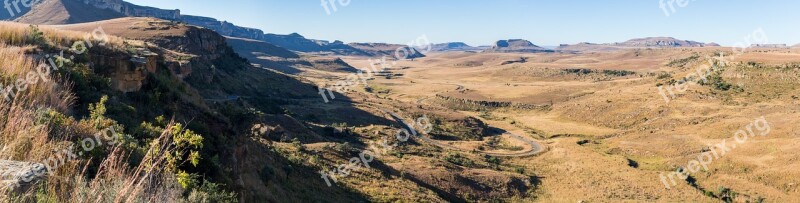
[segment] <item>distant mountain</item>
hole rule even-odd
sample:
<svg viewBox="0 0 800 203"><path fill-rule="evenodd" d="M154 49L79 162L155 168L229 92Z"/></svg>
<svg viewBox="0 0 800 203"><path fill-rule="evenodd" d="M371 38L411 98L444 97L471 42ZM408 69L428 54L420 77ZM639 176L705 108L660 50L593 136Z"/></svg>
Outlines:
<svg viewBox="0 0 800 203"><path fill-rule="evenodd" d="M379 43L350 43L349 46L356 48L365 52L372 56L387 56L396 58L399 57L404 57L404 59L411 59L425 57L425 55L415 48L404 45L395 44Z"/></svg>
<svg viewBox="0 0 800 203"><path fill-rule="evenodd" d="M301 58L297 54L284 48L276 46L272 44L266 42L244 38L226 37L227 44L234 48L239 54L246 58L251 58L261 56L279 57L286 58Z"/></svg>
<svg viewBox="0 0 800 203"><path fill-rule="evenodd" d="M753 48L791 48L788 45L784 44L753 44L749 46Z"/></svg>
<svg viewBox="0 0 800 203"><path fill-rule="evenodd" d="M187 15L181 15L180 10L168 10L136 5L120 0L41 0L29 10L20 9L19 13L12 17L9 13L4 13L3 19L12 19L18 22L33 24L45 24L49 25L82 23L106 20L123 17L151 17L169 20L181 21L188 24L208 28L228 37L258 40L285 48L292 51L305 52L315 52L330 53L338 55L377 56L375 52L360 50L350 46L340 41L331 42L323 40L308 39L296 33L287 35L267 34L258 29L238 26L229 22L207 17ZM413 57L421 56L414 53Z"/></svg>
<svg viewBox="0 0 800 203"><path fill-rule="evenodd" d="M521 39L512 39L508 40L501 40L497 41L493 47L489 49L485 50L485 52L498 52L502 53L517 52L530 53L549 52L553 52L553 50L548 49L535 45L529 41Z"/></svg>
<svg viewBox="0 0 800 203"><path fill-rule="evenodd" d="M614 51L622 49L649 48L658 48L681 47L717 47L721 45L714 43L705 43L686 40L682 40L670 37L649 37L645 38L638 38L629 40L624 42L610 43L603 43L601 44L584 42L570 45L568 44L563 44L554 50L562 52L599 52Z"/></svg>
<svg viewBox="0 0 800 203"><path fill-rule="evenodd" d="M264 33L262 30L257 29L238 26L235 25L226 21L220 21L216 19L208 17L197 16L189 15L181 15L180 20L191 25L203 27L213 30L219 33L224 36L228 36L240 38L255 39L257 40L263 37Z"/></svg>
<svg viewBox="0 0 800 203"><path fill-rule="evenodd" d="M625 42L619 43L614 44L618 46L635 47L703 47L706 45L703 43L694 41L682 40L677 39L670 37L650 37L646 38L642 38L632 39Z"/></svg>
<svg viewBox="0 0 800 203"><path fill-rule="evenodd" d="M483 50L483 48L470 46L462 42L448 42L450 43L433 44L431 50L432 51L437 52L458 51L479 51Z"/></svg>
<svg viewBox="0 0 800 203"><path fill-rule="evenodd" d="M304 52L331 52L340 55L348 55L373 56L365 52L357 49L337 40L331 43L330 41L309 39L297 33L293 33L288 35L270 34L264 34L260 39L260 40L295 51Z"/></svg>

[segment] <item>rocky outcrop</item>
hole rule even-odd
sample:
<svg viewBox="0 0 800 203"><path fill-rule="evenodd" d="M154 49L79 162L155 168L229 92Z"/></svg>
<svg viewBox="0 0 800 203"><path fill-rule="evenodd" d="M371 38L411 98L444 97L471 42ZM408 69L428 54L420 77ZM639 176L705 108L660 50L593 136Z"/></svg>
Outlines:
<svg viewBox="0 0 800 203"><path fill-rule="evenodd" d="M490 49L486 50L486 52L510 53L512 52L531 53L550 52L554 51L541 47L537 46L529 41L521 39L511 39L509 40L500 40L496 42L494 46Z"/></svg>
<svg viewBox="0 0 800 203"><path fill-rule="evenodd" d="M111 84L114 89L123 92L135 92L140 90L145 83L148 73L154 73L157 69L158 55L145 49L138 49L135 55L118 54L112 55L90 55L90 59L94 67L103 69L110 74Z"/></svg>
<svg viewBox="0 0 800 203"><path fill-rule="evenodd" d="M38 163L25 162L5 160L0 160L0 189L8 191L25 191L46 175L46 169L45 165Z"/></svg>

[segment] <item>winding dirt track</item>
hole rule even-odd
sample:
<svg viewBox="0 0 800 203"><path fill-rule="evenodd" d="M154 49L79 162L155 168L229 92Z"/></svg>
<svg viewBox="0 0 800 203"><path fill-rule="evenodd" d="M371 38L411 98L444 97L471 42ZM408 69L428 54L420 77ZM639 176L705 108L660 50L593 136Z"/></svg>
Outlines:
<svg viewBox="0 0 800 203"><path fill-rule="evenodd" d="M536 155L545 151L545 147L539 143L529 138L524 137L507 131L506 130L503 134L514 138L530 146L530 149L523 151L519 152L507 153L491 152L477 151L479 153L499 157L520 157L531 156ZM446 149L458 151L471 152L471 150L462 149L448 144L443 143L421 134L417 134L416 138L424 142ZM380 109L393 117L393 119L401 124L405 128L411 132L415 130L405 122L401 117L390 111L384 109ZM464 89L464 85L452 84L445 84L447 85L455 85L457 91ZM417 104L422 104L423 101L428 99L431 97L426 97L421 99L417 100ZM443 84L445 83L437 83L439 84Z"/></svg>
<svg viewBox="0 0 800 203"><path fill-rule="evenodd" d="M508 135L525 143L531 146L531 148L525 151L520 152L508 153L485 152L481 151L476 151L479 153L499 157L521 157L532 156L544 152L544 147L539 143L530 139L508 132L504 135ZM417 133L412 133L419 135L415 137L422 141L442 148L456 151L471 152L471 150L462 149L451 145L446 144L430 138L424 135ZM403 119L394 113L386 110L381 110L390 115L405 128L410 131L416 131L412 127L407 124Z"/></svg>

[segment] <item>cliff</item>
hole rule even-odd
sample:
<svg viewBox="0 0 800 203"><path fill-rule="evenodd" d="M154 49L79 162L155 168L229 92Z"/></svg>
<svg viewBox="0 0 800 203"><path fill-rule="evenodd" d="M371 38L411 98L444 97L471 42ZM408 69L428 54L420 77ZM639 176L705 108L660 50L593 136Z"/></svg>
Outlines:
<svg viewBox="0 0 800 203"><path fill-rule="evenodd" d="M142 6L137 5L126 2L122 0L73 0L76 1L82 1L86 4L101 9L109 9L122 14L126 16L139 17L152 17L170 20L177 20L181 18L180 10L168 10L150 7Z"/></svg>

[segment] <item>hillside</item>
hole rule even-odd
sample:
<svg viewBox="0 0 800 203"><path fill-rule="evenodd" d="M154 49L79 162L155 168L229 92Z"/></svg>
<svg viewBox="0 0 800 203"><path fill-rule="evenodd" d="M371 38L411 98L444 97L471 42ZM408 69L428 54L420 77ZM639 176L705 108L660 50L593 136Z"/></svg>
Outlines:
<svg viewBox="0 0 800 203"><path fill-rule="evenodd" d="M357 195L335 188L327 188L316 176L314 170L301 167L292 169L291 175L282 168L291 162L246 136L254 123L272 126L295 126L297 121L282 113L284 100L308 98L309 103L320 102L315 86L282 74L250 66L245 60L234 53L222 36L210 30L151 18L123 18L90 23L42 27L46 45L24 44L4 39L11 46L41 46L24 55L4 55L0 60L9 60L15 57L28 57L34 60L45 52L55 52L66 49L70 41L52 37L71 36L76 42L100 25L108 33L119 37L109 37L113 40L105 46L96 41L86 54L78 55L58 73L69 77L56 77L61 92L36 91L35 97L22 96L13 104L40 108L33 101L59 102L60 107L50 114L78 120L89 115L96 102L107 99L108 110L103 110L107 122L119 124L119 130L146 150L153 133L157 136L160 132L150 132L145 129L169 129L155 117L162 116L179 121L192 121L182 124L201 136L202 146L195 149L202 157L197 164L180 164L174 168L164 167L166 179L182 170L205 178L191 181L219 184L214 191L206 190L200 191L200 185L188 185L182 188L198 194L216 193L221 194L226 191L237 191L234 197L243 201L267 200L279 202L314 199L318 201L336 199L351 201L362 199ZM315 132L303 128L270 133L275 136L289 136L309 141L320 139ZM311 197L299 194L272 195L286 190L297 191L310 189L333 191L330 195ZM4 33L29 30L27 24L2 24ZM297 184L273 185L264 184L268 180L286 181L290 179ZM19 74L13 70L1 69L4 78ZM155 194L126 194L155 199ZM82 158L69 163L84 164L91 160ZM111 193L122 192L109 188L93 188ZM81 176L80 171L72 171L63 176ZM55 98L59 95L70 99L62 101L42 98ZM2 47L2 53L20 48ZM136 156L145 152L133 150L128 152ZM6 109L10 103L0 102L0 108ZM95 159L113 158L98 154ZM264 170L275 171L268 175L263 175ZM96 169L98 163L86 165ZM233 94L240 99L228 100ZM167 184L152 187L171 187ZM22 160L36 161L36 157ZM120 176L134 175L120 172ZM54 188L52 195L60 195ZM50 148L37 148L46 152ZM252 152L240 155L243 150ZM146 124L149 128L136 127ZM22 117L28 114L13 114ZM46 142L38 145L49 146ZM123 177L117 181L127 181ZM137 161L132 159L135 168ZM95 175L85 174L89 178Z"/></svg>
<svg viewBox="0 0 800 203"><path fill-rule="evenodd" d="M67 24L89 22L123 17L126 16L110 9L101 9L82 3L84 2L73 0L44 0L39 3L32 6L30 11L14 20L14 21L23 23L32 24L52 25L57 24Z"/></svg>

